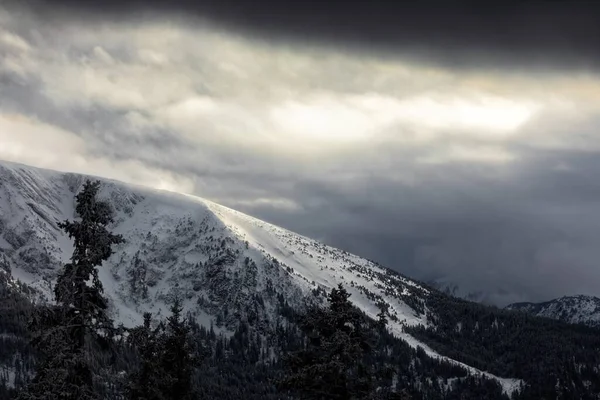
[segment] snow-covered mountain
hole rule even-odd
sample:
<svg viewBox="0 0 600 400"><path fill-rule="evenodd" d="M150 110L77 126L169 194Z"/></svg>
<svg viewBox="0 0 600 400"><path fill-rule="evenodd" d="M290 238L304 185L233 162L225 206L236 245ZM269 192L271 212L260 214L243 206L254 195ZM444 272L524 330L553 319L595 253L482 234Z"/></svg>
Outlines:
<svg viewBox="0 0 600 400"><path fill-rule="evenodd" d="M282 293L288 302L343 284L348 286L356 305L369 315L377 315L376 300L382 300L389 304L392 317L397 320L391 326L399 332L402 324L424 323L426 319L405 302L428 290L409 280L379 267L368 261L200 198L160 191L105 180L100 197L109 200L117 214L111 230L124 236L126 244L117 247L115 253L101 271L102 282L114 306L114 317L127 325L138 324L144 311L162 312L169 297L177 292L188 299L187 308L211 313L226 305L242 307L251 295L266 292ZM52 280L58 270L70 257L72 249L70 240L58 229L57 222L74 218L74 197L87 177L60 173L12 164L2 163L0 167L0 250L11 268L14 277L46 294L50 293ZM143 265L145 272L141 280L144 288L134 287L129 283L136 267Z"/></svg>
<svg viewBox="0 0 600 400"><path fill-rule="evenodd" d="M388 303L390 316L389 331L413 346L421 346L432 356L446 359L402 330L404 325L430 324L424 299L431 289L364 259L198 197L167 192L101 179L103 183L100 197L109 200L116 212L112 231L123 235L127 242L116 247L113 255L100 270L101 279L111 303L113 317L128 327L141 323L143 312L150 311L159 316L165 315L170 299L176 294L185 299L185 308L203 324L213 324L223 332L231 331L241 321L250 322L258 331L267 332L275 325L277 304L284 301L298 310L310 303L323 302L327 291L341 283L347 288L355 305L373 318L378 314L378 302ZM74 218L74 197L87 177L81 175L44 170L16 164L0 162L0 264L17 279L50 298L53 279L72 253L72 244L57 226L57 222ZM497 378L509 393L519 384L517 380ZM474 373L479 371L461 364Z"/></svg>
<svg viewBox="0 0 600 400"><path fill-rule="evenodd" d="M600 327L600 298L592 296L580 295L576 296L567 296L541 303L518 303L512 304L506 307L507 309L523 311L540 317L544 317L563 321L569 323L578 324L582 324L594 327Z"/></svg>

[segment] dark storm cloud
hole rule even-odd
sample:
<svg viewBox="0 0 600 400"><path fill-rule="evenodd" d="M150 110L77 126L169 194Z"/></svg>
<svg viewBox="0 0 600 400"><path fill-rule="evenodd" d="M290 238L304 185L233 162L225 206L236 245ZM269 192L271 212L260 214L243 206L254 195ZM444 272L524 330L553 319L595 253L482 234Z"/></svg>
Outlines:
<svg viewBox="0 0 600 400"><path fill-rule="evenodd" d="M491 67L548 66L574 66L584 68L597 68L600 64L600 3L593 1L484 1L435 1L409 2L382 0L369 1L271 0L248 1L244 0L178 0L170 1L154 0L92 1L70 0L29 0L32 7L44 13L50 10L93 18L140 18L171 13L178 15L204 17L226 26L251 32L272 39L329 42L338 46L359 47L366 51L380 49L395 55L405 55L442 62L459 67L471 67L484 64Z"/></svg>
<svg viewBox="0 0 600 400"><path fill-rule="evenodd" d="M307 206L292 213L267 207L246 208L249 212L328 243L357 253L423 281L439 280L457 284L463 294L475 293L484 301L501 305L525 299L537 301L575 293L599 294L600 270L598 263L600 256L597 238L600 233L600 208L597 203L600 186L595 177L600 173L599 153L587 154L580 152L540 152L529 161L517 165L507 181L499 181L483 176L472 166L446 167L442 177L437 170L421 174L419 185L398 185L381 176L375 179L353 183L353 187L307 183L297 185L289 195ZM558 162L566 162L574 167L569 171L553 169Z"/></svg>

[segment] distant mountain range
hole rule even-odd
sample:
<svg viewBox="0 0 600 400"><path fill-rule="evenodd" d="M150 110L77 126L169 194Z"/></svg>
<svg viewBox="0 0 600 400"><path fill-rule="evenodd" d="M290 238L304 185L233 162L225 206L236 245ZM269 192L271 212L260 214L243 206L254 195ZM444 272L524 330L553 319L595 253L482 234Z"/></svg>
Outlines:
<svg viewBox="0 0 600 400"><path fill-rule="evenodd" d="M537 303L527 303L529 302L511 304L505 309L522 311L536 316L554 319L573 324L582 324L594 327L600 327L600 298L592 296L578 295L576 296L567 296L545 302Z"/></svg>
<svg viewBox="0 0 600 400"><path fill-rule="evenodd" d="M573 296L566 296L556 299L544 302L521 302L511 304L505 307L506 310L521 311L534 316L553 319L572 324L580 324L592 327L600 327L600 298L592 296L582 295L577 295ZM461 298L470 301L486 304L486 293L481 291L473 292L464 292L457 284L449 282L444 279L435 280L427 281L426 284L448 295Z"/></svg>

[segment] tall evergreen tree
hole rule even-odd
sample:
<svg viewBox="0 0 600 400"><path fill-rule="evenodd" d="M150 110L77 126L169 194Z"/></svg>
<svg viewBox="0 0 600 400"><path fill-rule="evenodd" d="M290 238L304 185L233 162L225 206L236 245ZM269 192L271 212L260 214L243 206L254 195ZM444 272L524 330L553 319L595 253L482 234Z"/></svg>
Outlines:
<svg viewBox="0 0 600 400"><path fill-rule="evenodd" d="M140 251L137 251L135 255L131 265L128 271L129 278L129 282L131 293L135 296L140 296L145 300L148 296L148 287L146 282L147 268L146 264L140 259Z"/></svg>
<svg viewBox="0 0 600 400"><path fill-rule="evenodd" d="M309 338L305 348L289 356L286 361L287 373L279 383L279 387L305 399L365 399L372 395L372 387L369 369L363 364L363 357L372 349L369 340L369 332L375 327L348 301L350 295L341 284L328 295L329 308L315 308L305 315L302 322L302 329L307 333Z"/></svg>
<svg viewBox="0 0 600 400"><path fill-rule="evenodd" d="M98 397L93 389L93 361L89 353L98 344L107 344L114 330L113 323L107 313L108 303L103 294L103 288L96 269L112 255L112 246L123 242L123 238L110 232L107 227L112 221L112 210L109 203L97 199L100 182L87 180L82 190L76 197L76 212L80 220L63 222L58 225L74 242L74 250L70 262L65 265L58 277L54 291L56 304L41 308L33 318L32 327L36 333L33 342L41 357L33 383L19 395L21 399L59 399L63 400L94 399Z"/></svg>
<svg viewBox="0 0 600 400"><path fill-rule="evenodd" d="M131 330L129 337L130 344L136 347L138 351L140 359L140 364L138 369L132 372L129 376L127 387L127 398L131 400L164 400L165 398L161 391L160 383L164 378L164 372L161 363L161 357L163 348L162 337L162 324L155 328L151 328L151 313L144 313L144 324Z"/></svg>
<svg viewBox="0 0 600 400"><path fill-rule="evenodd" d="M183 309L180 298L176 297L171 308L171 316L167 317L166 332L164 338L164 352L162 356L162 367L165 373L163 381L164 393L166 399L173 400L186 400L192 398L192 376L196 360L194 354L194 350L191 345L190 326L185 318L181 316Z"/></svg>
<svg viewBox="0 0 600 400"><path fill-rule="evenodd" d="M388 319L387 317L389 308L389 304L382 301L380 301L377 305L380 311L377 315L377 326L379 330L385 329L388 323Z"/></svg>

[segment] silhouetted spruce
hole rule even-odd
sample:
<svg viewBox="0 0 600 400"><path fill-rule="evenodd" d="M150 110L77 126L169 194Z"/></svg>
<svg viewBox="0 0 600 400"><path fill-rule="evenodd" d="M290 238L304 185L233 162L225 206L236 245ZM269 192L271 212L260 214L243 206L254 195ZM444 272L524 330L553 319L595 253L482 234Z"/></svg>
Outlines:
<svg viewBox="0 0 600 400"><path fill-rule="evenodd" d="M309 336L305 347L286 358L287 373L279 383L280 388L305 399L360 399L367 398L372 394L371 370L362 362L364 354L371 351L371 344L369 340L369 331L372 327L348 299L350 295L340 283L338 288L332 290L328 297L328 308L314 308L305 315L302 322L302 330Z"/></svg>
<svg viewBox="0 0 600 400"><path fill-rule="evenodd" d="M161 382L165 375L161 363L161 357L164 349L162 339L162 334L161 325L155 328L151 327L152 317L151 313L144 313L144 324L129 331L128 342L137 349L140 359L139 366L130 372L126 386L126 395L129 400L165 400L161 388Z"/></svg>
<svg viewBox="0 0 600 400"><path fill-rule="evenodd" d="M76 210L79 220L60 223L59 227L65 231L74 243L74 250L70 263L66 264L59 275L54 291L56 304L39 308L33 315L31 327L34 332L33 344L40 357L35 377L27 389L20 393L19 399L76 400L96 399L100 398L94 390L94 360L90 353L90 348L99 345L109 346L114 329L113 323L107 314L108 301L103 295L103 288L98 276L97 268L112 255L112 246L123 242L122 237L109 232L106 226L112 222L112 211L109 203L96 199L101 183L88 181L84 184L83 189L76 197Z"/></svg>
<svg viewBox="0 0 600 400"><path fill-rule="evenodd" d="M162 380L163 393L166 399L173 400L186 400L192 398L192 375L197 362L191 342L190 329L187 319L183 318L181 314L183 309L180 298L176 297L171 307L171 314L167 319L166 327L163 342L164 350L162 354L161 367L165 374Z"/></svg>

